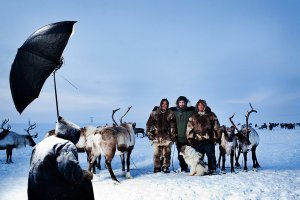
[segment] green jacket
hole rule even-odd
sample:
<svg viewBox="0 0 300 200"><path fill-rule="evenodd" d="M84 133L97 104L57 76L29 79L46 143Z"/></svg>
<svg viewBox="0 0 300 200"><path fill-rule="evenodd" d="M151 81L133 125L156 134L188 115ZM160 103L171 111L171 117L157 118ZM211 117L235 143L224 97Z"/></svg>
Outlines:
<svg viewBox="0 0 300 200"><path fill-rule="evenodd" d="M183 110L179 110L177 107L173 107L169 108L174 112L176 118L177 132L177 142L184 144L187 144L188 142L186 136L187 122L188 124L189 119L195 112L195 107L191 106L192 107L187 107L187 108Z"/></svg>

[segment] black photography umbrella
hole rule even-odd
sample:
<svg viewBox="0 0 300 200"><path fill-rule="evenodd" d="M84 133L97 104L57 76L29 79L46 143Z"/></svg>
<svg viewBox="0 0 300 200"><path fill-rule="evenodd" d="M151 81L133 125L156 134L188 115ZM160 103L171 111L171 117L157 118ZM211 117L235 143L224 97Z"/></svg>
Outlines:
<svg viewBox="0 0 300 200"><path fill-rule="evenodd" d="M45 26L39 29L32 34L18 50L10 71L10 85L12 97L17 111L21 114L26 107L36 98L38 98L40 92L47 78L53 73L54 80L57 115L59 117L58 108L57 95L56 91L55 72L61 67L63 59L62 58L62 54L73 31L73 26L77 21L63 21L61 22L53 23Z"/></svg>

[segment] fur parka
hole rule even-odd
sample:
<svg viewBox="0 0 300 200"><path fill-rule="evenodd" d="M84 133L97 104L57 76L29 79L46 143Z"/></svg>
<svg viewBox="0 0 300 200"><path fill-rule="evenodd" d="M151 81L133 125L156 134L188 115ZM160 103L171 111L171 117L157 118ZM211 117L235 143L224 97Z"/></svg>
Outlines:
<svg viewBox="0 0 300 200"><path fill-rule="evenodd" d="M187 125L186 136L188 140L191 139L195 139L199 141L205 140L208 139L215 140L219 140L221 136L220 125L217 116L212 112L210 110L206 110L204 113L199 112L194 114L190 117Z"/></svg>
<svg viewBox="0 0 300 200"><path fill-rule="evenodd" d="M76 147L72 141L78 141L78 128L73 128L66 131L60 131L60 127L56 127L57 136L54 135L46 138L34 147L31 155L28 182L28 200L73 200L80 199L93 200L94 198L93 190L91 181L85 178L85 171L79 166L78 156ZM59 136L64 137L64 139L59 137Z"/></svg>
<svg viewBox="0 0 300 200"><path fill-rule="evenodd" d="M146 124L146 132L149 138L154 141L159 140L171 141L175 141L175 139L177 136L176 125L176 121L174 113L169 109L168 109L164 112L163 113L160 107L156 107L151 113Z"/></svg>

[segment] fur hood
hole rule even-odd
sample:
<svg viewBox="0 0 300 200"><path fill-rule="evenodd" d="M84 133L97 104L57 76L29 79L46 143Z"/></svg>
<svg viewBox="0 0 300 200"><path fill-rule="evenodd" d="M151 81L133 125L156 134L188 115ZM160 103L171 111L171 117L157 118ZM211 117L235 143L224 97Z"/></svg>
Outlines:
<svg viewBox="0 0 300 200"><path fill-rule="evenodd" d="M80 137L80 127L77 125L71 122L66 120L62 117L60 116L57 121L56 126L55 133L57 137L68 140L75 144L77 143Z"/></svg>

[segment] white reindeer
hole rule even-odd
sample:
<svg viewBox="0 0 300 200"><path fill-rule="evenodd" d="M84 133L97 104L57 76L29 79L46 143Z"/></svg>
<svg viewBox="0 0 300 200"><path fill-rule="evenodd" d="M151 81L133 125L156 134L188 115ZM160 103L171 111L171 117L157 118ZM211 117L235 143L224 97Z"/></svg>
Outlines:
<svg viewBox="0 0 300 200"><path fill-rule="evenodd" d="M228 128L227 128L223 125L221 128L222 134L221 138L221 142L219 146L220 153L218 161L218 165L219 169L221 166L221 171L222 173L226 173L225 166L226 159L226 155L230 155L231 173L235 172L234 169L234 160L235 150L237 143L237 139L234 133L234 129ZM222 157L222 166L219 165L221 165L220 161Z"/></svg>
<svg viewBox="0 0 300 200"><path fill-rule="evenodd" d="M251 110L247 112L246 119L246 124L242 126L241 130L238 129L232 120L232 119L234 115L230 118L230 122L231 122L233 126L238 132L236 135L238 139L238 154L236 158L236 162L235 165L236 167L240 167L240 165L238 161L239 159L240 153L242 152L244 156L244 166L243 170L248 172L247 163L247 154L250 149L252 152L253 170L257 170L260 166L257 160L256 153L256 149L259 144L259 136L255 129L251 127L249 127L249 117L252 112L258 113L253 108L250 102L250 104Z"/></svg>
<svg viewBox="0 0 300 200"><path fill-rule="evenodd" d="M12 160L12 152L13 148L17 148L26 147L26 145L32 146L32 147L36 145L36 144L32 138L36 138L38 134L37 133L34 135L30 135L29 131L35 128L36 128L36 123L32 124L31 125L29 120L29 125L28 129L23 129L29 134L27 135L21 135L13 131L10 131L10 126L9 124L6 130L3 126L9 121L9 119L1 121L3 122L0 129L4 130L0 133L0 150L5 150L6 148L7 160L6 158L6 163L13 163Z"/></svg>
<svg viewBox="0 0 300 200"><path fill-rule="evenodd" d="M121 157L122 167L122 171L126 178L133 178L130 174L130 156L134 147L135 143L135 123L123 123L122 118L127 114L131 107L129 107L126 113L121 117L120 122L120 126L116 123L113 117L115 112L119 109L113 111L112 118L114 122L114 126L110 127L107 127L97 130L94 136L90 160L92 164L97 157L101 155L101 154L105 156L105 162L112 179L113 180L119 182L114 174L111 166L111 162L115 155L115 154L119 154ZM126 158L127 171L125 174L125 156Z"/></svg>
<svg viewBox="0 0 300 200"><path fill-rule="evenodd" d="M97 164L99 169L100 167L100 157L97 163L96 159L95 162L91 163L90 160L90 155L92 148L93 142L93 138L96 131L98 130L98 131L105 127L107 127L107 125L105 126L100 126L96 127L92 126L86 126L82 128L80 128L80 136L79 140L75 145L77 149L78 153L82 153L86 152L87 156L88 168L88 170L94 173L95 175L96 171L96 166ZM54 129L49 131L45 134L45 138L56 134Z"/></svg>

